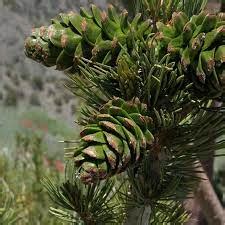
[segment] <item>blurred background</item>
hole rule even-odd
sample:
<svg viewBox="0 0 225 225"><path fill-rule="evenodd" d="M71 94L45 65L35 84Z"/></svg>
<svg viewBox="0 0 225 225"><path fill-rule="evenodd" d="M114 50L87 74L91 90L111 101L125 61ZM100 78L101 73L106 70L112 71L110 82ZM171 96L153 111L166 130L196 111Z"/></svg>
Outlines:
<svg viewBox="0 0 225 225"><path fill-rule="evenodd" d="M57 141L75 139L79 131L74 121L79 117L79 109L82 101L74 97L63 85L65 77L62 73L55 71L54 68L49 69L26 58L23 52L23 45L25 37L28 36L32 28L50 24L50 20L60 12L67 12L73 10L78 10L80 6L88 6L91 2L105 9L109 3L116 4L118 8L127 8L131 7L129 0L96 0L94 1L84 0L0 0L0 113L0 224L10 224L11 221L18 225L32 224L66 224L56 220L48 214L48 208L52 203L43 189L40 180L42 177L47 176L58 182L63 176L64 167L63 160L63 151L64 145ZM221 202L225 202L224 194L225 178L225 158L220 158L214 162L214 172L212 176L213 181ZM214 0L209 2L208 10L213 11L218 11L221 6L220 1Z"/></svg>

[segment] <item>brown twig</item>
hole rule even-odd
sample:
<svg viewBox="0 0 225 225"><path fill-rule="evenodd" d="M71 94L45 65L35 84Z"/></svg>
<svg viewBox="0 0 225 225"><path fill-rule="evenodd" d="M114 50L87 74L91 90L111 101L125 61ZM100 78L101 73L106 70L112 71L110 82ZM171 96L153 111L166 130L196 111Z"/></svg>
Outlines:
<svg viewBox="0 0 225 225"><path fill-rule="evenodd" d="M126 221L124 225L147 225L149 224L149 220L151 212L151 207L149 206L142 206L144 207L140 208L135 207L128 210L127 220Z"/></svg>

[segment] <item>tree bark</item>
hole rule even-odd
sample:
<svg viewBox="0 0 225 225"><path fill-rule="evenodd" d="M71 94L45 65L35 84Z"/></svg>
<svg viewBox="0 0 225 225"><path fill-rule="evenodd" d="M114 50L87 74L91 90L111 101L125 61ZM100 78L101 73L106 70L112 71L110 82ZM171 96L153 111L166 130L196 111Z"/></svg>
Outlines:
<svg viewBox="0 0 225 225"><path fill-rule="evenodd" d="M209 157L208 160L205 160L201 161L203 168L204 169L209 180L211 183L213 180L213 176L214 160L214 151L211 151L211 152L208 157ZM206 225L208 224L200 207L199 206L198 202L196 200L196 205L198 206L195 206L200 208L198 217L199 225Z"/></svg>
<svg viewBox="0 0 225 225"><path fill-rule="evenodd" d="M140 208L137 208L137 207L129 209L127 215L127 219L124 225L149 225L149 221L151 213L151 206L144 206Z"/></svg>
<svg viewBox="0 0 225 225"><path fill-rule="evenodd" d="M222 0L221 3L221 12L225 12L225 0Z"/></svg>
<svg viewBox="0 0 225 225"><path fill-rule="evenodd" d="M185 207L187 211L191 213L191 217L187 225L206 225L208 224L205 218L201 208L197 199L198 198L193 198L195 199L191 199L185 202ZM213 149L209 154L208 157L208 159L200 161L203 168L206 173L209 182L212 182L213 178L214 159L214 155L215 153ZM213 101L212 106L213 107L221 107L222 105L222 103L217 101Z"/></svg>
<svg viewBox="0 0 225 225"><path fill-rule="evenodd" d="M225 225L225 215L224 210L207 176L200 162L199 164L199 168L200 168L202 172L200 175L201 180L198 187L195 192L195 197L198 203L201 208L203 214L207 221L209 225Z"/></svg>

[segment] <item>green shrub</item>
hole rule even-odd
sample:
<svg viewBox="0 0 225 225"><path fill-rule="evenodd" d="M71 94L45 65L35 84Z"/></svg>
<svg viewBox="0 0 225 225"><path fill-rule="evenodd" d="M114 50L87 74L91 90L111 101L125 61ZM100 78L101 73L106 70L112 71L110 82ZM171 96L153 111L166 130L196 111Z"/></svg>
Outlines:
<svg viewBox="0 0 225 225"><path fill-rule="evenodd" d="M55 91L51 88L49 88L47 93L48 97L53 96L55 95Z"/></svg>
<svg viewBox="0 0 225 225"><path fill-rule="evenodd" d="M20 225L36 225L38 224L43 225L47 224L52 225L67 224L65 223L60 223L54 218L49 217L48 208L50 204L50 200L40 181L45 177L52 178L56 181L59 182L62 172L61 168L62 162L55 158L49 158L46 154L42 137L36 135L28 134L22 135L17 133L16 138L16 150L9 154L0 153L0 225L7 225L11 224ZM4 171L2 175L1 171Z"/></svg>
<svg viewBox="0 0 225 225"><path fill-rule="evenodd" d="M10 78L12 75L11 71L9 70L6 71L6 76Z"/></svg>
<svg viewBox="0 0 225 225"><path fill-rule="evenodd" d="M70 100L74 98L74 97L71 93L67 92L63 94L63 99L65 103L69 103Z"/></svg>
<svg viewBox="0 0 225 225"><path fill-rule="evenodd" d="M34 76L32 79L31 84L34 90L43 90L44 86L44 83L41 77L42 76Z"/></svg>
<svg viewBox="0 0 225 225"><path fill-rule="evenodd" d="M11 79L12 83L17 87L21 86L20 85L20 83L19 76L17 74L12 74Z"/></svg>
<svg viewBox="0 0 225 225"><path fill-rule="evenodd" d="M23 90L21 89L20 89L16 91L17 97L21 99L24 99L25 95Z"/></svg>
<svg viewBox="0 0 225 225"><path fill-rule="evenodd" d="M10 91L14 88L10 87L12 86L7 83L4 83L3 87L6 91Z"/></svg>
<svg viewBox="0 0 225 225"><path fill-rule="evenodd" d="M18 102L17 98L16 91L12 89L11 91L8 91L5 97L4 101L4 105L7 106L17 106Z"/></svg>
<svg viewBox="0 0 225 225"><path fill-rule="evenodd" d="M10 189L10 188L3 178L1 176L0 178L0 224L3 225L15 224L19 221L20 217L20 212L17 211L19 210L15 210L15 207L14 200L15 202L14 195Z"/></svg>
<svg viewBox="0 0 225 225"><path fill-rule="evenodd" d="M60 114L61 112L62 114L62 108L60 107L56 107L56 112Z"/></svg>
<svg viewBox="0 0 225 225"><path fill-rule="evenodd" d="M30 76L30 75L26 73L22 73L20 76L22 80L26 81L29 80Z"/></svg>
<svg viewBox="0 0 225 225"><path fill-rule="evenodd" d="M75 104L71 104L71 115L74 115L75 114L77 109L76 110L76 105Z"/></svg>
<svg viewBox="0 0 225 225"><path fill-rule="evenodd" d="M46 82L49 83L54 83L56 80L54 76L47 76L46 78Z"/></svg>
<svg viewBox="0 0 225 225"><path fill-rule="evenodd" d="M70 139L70 138L74 137L74 130L69 126L65 123L63 121L51 118L46 112L40 110L34 109L24 112L21 116L21 119L31 120L34 124L38 125L42 124L46 124L48 127L48 131L51 135Z"/></svg>
<svg viewBox="0 0 225 225"><path fill-rule="evenodd" d="M34 106L40 106L41 104L40 100L37 94L36 93L32 93L29 100L29 103Z"/></svg>
<svg viewBox="0 0 225 225"><path fill-rule="evenodd" d="M60 97L56 97L54 101L55 105L58 106L62 106L62 99Z"/></svg>

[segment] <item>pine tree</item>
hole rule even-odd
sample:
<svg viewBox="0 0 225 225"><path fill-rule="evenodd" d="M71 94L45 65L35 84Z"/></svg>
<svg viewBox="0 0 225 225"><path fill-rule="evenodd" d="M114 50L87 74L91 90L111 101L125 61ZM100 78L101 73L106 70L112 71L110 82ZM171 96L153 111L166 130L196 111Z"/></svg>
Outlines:
<svg viewBox="0 0 225 225"><path fill-rule="evenodd" d="M224 120L223 107L217 108L212 106L214 101L224 102L225 14L208 14L203 11L206 4L206 0L163 0L136 0L135 5L136 15L129 17L127 10L119 14L111 4L107 11L102 11L92 4L89 11L81 7L80 13L61 14L52 20L52 25L34 29L25 42L25 52L27 56L47 66L56 66L56 69L64 71L69 79L66 85L75 95L84 98L85 105L81 110L82 116L78 122L82 127L79 140L64 141L72 145L64 150L67 163L65 183L56 185L47 179L42 180L52 199L62 209L50 208L50 212L61 219L77 224L184 224L189 217L181 202L190 197L200 180L199 160L204 159L213 151L215 156L220 153L216 152L224 147L224 139L218 142L213 141L224 133Z"/></svg>

